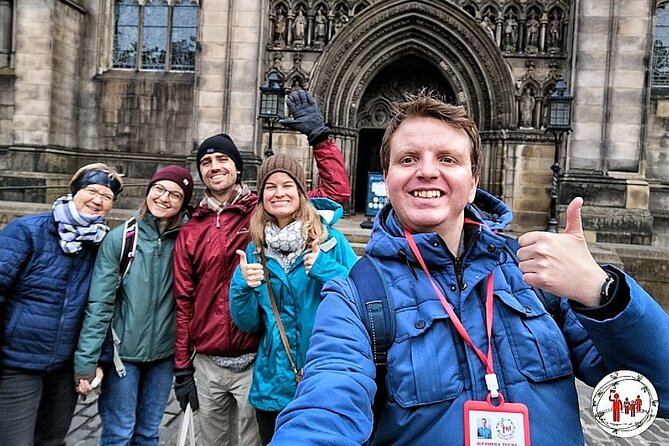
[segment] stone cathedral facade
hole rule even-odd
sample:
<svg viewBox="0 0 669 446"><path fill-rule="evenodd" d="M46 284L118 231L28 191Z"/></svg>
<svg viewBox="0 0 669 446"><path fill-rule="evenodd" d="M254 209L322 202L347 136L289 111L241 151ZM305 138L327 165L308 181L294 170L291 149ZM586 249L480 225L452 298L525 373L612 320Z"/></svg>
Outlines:
<svg viewBox="0 0 669 446"><path fill-rule="evenodd" d="M156 168L169 163L193 166L193 151L202 139L222 131L231 135L243 152L247 166L245 178L252 180L271 133L259 116L260 88L271 69L280 74L284 90L307 88L315 95L346 159L354 192L348 212L364 211L368 173L379 170L378 147L393 104L407 92L428 88L450 101L465 106L480 128L485 155L481 186L504 199L514 209L516 231L545 228L550 201L551 171L556 145L547 128L547 99L559 79L565 80L573 96L572 130L558 151L560 167L558 210L561 215L573 196L585 197L584 224L591 240L663 247L669 245L669 56L669 16L665 0L49 0L0 0L0 200L51 203L80 164L103 160L126 174L128 187L118 206L135 208L144 190L142 186ZM314 169L305 138L277 127L272 132L274 150L300 157L312 178Z"/></svg>

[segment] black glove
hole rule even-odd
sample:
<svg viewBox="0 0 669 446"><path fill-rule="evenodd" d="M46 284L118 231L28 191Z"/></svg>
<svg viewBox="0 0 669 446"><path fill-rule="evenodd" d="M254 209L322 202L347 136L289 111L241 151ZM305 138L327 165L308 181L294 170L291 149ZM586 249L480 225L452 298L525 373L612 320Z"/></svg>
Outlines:
<svg viewBox="0 0 669 446"><path fill-rule="evenodd" d="M293 116L293 119L285 118L279 121L284 126L293 130L297 130L307 136L309 144L313 146L325 141L330 133L330 129L326 127L321 113L316 102L311 94L304 90L297 90L290 93L286 100L288 107L289 114Z"/></svg>
<svg viewBox="0 0 669 446"><path fill-rule="evenodd" d="M192 368L187 369L177 370L175 373L175 379L174 392L182 410L185 411L189 402L194 412L199 409L199 402L194 377L194 369Z"/></svg>

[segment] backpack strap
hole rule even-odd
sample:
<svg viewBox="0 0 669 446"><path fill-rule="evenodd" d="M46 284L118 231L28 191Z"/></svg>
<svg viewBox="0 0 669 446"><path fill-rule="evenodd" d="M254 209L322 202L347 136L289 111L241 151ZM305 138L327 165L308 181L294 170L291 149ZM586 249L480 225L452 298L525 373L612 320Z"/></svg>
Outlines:
<svg viewBox="0 0 669 446"><path fill-rule="evenodd" d="M125 221L123 232L123 243L120 255L119 266L119 270L120 278L123 278L128 272L135 255L137 244L137 223L134 216Z"/></svg>
<svg viewBox="0 0 669 446"><path fill-rule="evenodd" d="M118 287L120 288L122 280L128 273L136 252L137 242L137 222L134 216L124 222L121 251L119 259L119 278ZM126 370L119 353L120 345L120 340L113 327L110 326L113 346L113 363L119 377L126 376Z"/></svg>
<svg viewBox="0 0 669 446"><path fill-rule="evenodd" d="M561 300L558 296L535 287L531 287L541 302L543 306L555 321L559 328L562 329L564 325L565 314L561 306ZM520 264L520 260L517 255L517 252L520 246L517 240L507 235L497 233L506 239L504 249L509 256L513 259L516 265Z"/></svg>
<svg viewBox="0 0 669 446"><path fill-rule="evenodd" d="M377 262L368 255L364 255L355 263L350 272L348 280L352 286L354 300L362 321L370 337L374 362L376 367L376 374L375 381L377 389L373 403L373 428L370 440L374 438L387 395L386 382L388 351L395 338L395 313L392 296L388 291Z"/></svg>

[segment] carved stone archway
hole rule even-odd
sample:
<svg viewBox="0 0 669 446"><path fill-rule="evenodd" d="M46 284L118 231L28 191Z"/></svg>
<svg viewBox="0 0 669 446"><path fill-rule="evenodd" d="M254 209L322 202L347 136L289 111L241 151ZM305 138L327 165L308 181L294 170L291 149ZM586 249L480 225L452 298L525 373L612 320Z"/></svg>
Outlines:
<svg viewBox="0 0 669 446"><path fill-rule="evenodd" d="M355 171L358 107L368 86L384 67L409 55L416 55L435 63L452 88L456 102L464 105L481 130L484 147L497 145L492 139L498 137L500 132L515 126L516 118L512 73L495 43L475 20L460 7L447 2L390 0L373 4L350 20L344 32L338 33L329 44L314 66L309 87L319 99L325 116L337 134L351 173Z"/></svg>
<svg viewBox="0 0 669 446"><path fill-rule="evenodd" d="M354 127L357 104L370 80L387 64L407 54L417 54L436 63L450 81L456 93L458 101L466 107L482 131L507 128L513 120L513 86L510 68L504 61L498 48L476 21L458 6L444 2L391 0L370 6L350 21L345 32L336 35L314 66L310 83L312 91L323 101L324 111L333 124L346 128Z"/></svg>

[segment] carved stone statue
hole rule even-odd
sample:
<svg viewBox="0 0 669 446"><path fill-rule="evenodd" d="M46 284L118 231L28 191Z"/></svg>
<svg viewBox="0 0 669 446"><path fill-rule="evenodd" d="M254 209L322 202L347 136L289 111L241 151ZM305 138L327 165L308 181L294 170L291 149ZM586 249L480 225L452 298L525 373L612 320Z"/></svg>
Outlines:
<svg viewBox="0 0 669 446"><path fill-rule="evenodd" d="M274 40L277 42L283 42L285 38L286 26L286 20L283 11L279 10L276 19L275 25Z"/></svg>
<svg viewBox="0 0 669 446"><path fill-rule="evenodd" d="M299 9L294 21L293 29L295 41L304 41L306 24L306 19L301 9Z"/></svg>
<svg viewBox="0 0 669 446"><path fill-rule="evenodd" d="M559 48L561 44L561 33L560 29L561 27L560 23L560 19L557 13L555 13L549 23L548 28L548 40L549 46L555 48Z"/></svg>
<svg viewBox="0 0 669 446"><path fill-rule="evenodd" d="M526 38L526 52L533 53L537 51L538 47L538 37L540 24L536 17L534 12L531 12L529 19L526 24L527 33Z"/></svg>
<svg viewBox="0 0 669 446"><path fill-rule="evenodd" d="M316 14L315 19L315 28L314 33L315 37L315 41L322 44L325 40L326 28L326 19L323 14L321 9L319 9Z"/></svg>
<svg viewBox="0 0 669 446"><path fill-rule="evenodd" d="M504 24L505 46L505 51L511 52L515 51L517 47L518 35L518 31L517 29L518 25L513 12L510 12L506 18Z"/></svg>
<svg viewBox="0 0 669 446"><path fill-rule="evenodd" d="M528 128L533 127L533 118L535 105L536 101L529 87L526 87L523 92L521 96L520 103L520 126Z"/></svg>
<svg viewBox="0 0 669 446"><path fill-rule="evenodd" d="M495 34L494 32L492 23L489 16L485 15L480 23L480 25L485 31L491 39L495 40Z"/></svg>
<svg viewBox="0 0 669 446"><path fill-rule="evenodd" d="M346 13L345 12L340 10L336 21L335 26L334 24L335 33L338 33L342 27L343 27L348 23L349 19Z"/></svg>

